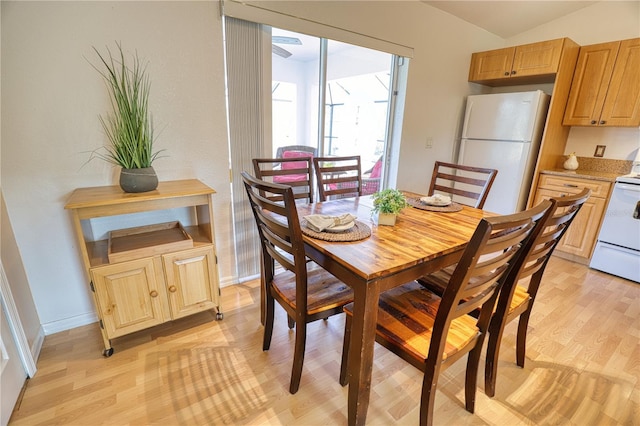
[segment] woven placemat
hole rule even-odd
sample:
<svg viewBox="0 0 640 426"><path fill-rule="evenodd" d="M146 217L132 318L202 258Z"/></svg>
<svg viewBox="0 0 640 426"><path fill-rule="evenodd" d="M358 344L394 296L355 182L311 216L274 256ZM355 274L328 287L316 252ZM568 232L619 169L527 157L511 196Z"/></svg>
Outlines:
<svg viewBox="0 0 640 426"><path fill-rule="evenodd" d="M371 235L371 230L369 226L362 222L357 220L355 221L355 225L350 229L343 232L317 232L311 229L306 226L307 222L305 219L301 219L301 227L302 233L310 237L326 241L337 242L348 242L361 240L367 238Z"/></svg>
<svg viewBox="0 0 640 426"><path fill-rule="evenodd" d="M424 203L418 198L407 198L407 203L414 207L422 210L438 212L457 212L462 210L462 205L454 202L447 206L431 206Z"/></svg>

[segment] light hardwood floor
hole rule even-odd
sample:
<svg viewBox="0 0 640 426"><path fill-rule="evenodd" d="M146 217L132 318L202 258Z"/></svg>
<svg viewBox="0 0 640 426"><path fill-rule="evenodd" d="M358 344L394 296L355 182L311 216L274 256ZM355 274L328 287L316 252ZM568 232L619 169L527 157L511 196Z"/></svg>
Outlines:
<svg viewBox="0 0 640 426"><path fill-rule="evenodd" d="M96 323L46 337L38 365L38 372L29 382L10 423L14 425L91 425L104 424L213 425L234 424L333 425L346 424L347 389L337 384L344 323L343 315L310 324L300 392L293 396L288 393L294 334L288 328L283 310L278 310L271 349L263 353L258 304L259 296L258 281L245 284L222 288L224 320L215 322L214 315L208 312L114 340L114 356L102 358L102 343ZM483 367L480 372L475 415L465 411L463 385L466 357L444 372L437 386L435 424L507 425L530 424L595 425L640 424L640 285L554 257L547 269L531 319L525 369L518 368L514 361L515 322L507 327L500 357L496 395L492 400L483 393ZM370 425L417 424L422 374L383 348L376 345L368 421Z"/></svg>

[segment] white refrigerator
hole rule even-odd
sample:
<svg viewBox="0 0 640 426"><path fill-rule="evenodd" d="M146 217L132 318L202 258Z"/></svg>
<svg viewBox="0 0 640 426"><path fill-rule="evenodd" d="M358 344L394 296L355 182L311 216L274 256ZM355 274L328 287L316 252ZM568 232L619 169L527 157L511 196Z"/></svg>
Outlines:
<svg viewBox="0 0 640 426"><path fill-rule="evenodd" d="M508 214L523 210L526 205L549 105L550 97L541 90L524 92L506 93L467 96L467 101L461 141L458 156L458 164L496 169L498 172L483 209L500 214Z"/></svg>

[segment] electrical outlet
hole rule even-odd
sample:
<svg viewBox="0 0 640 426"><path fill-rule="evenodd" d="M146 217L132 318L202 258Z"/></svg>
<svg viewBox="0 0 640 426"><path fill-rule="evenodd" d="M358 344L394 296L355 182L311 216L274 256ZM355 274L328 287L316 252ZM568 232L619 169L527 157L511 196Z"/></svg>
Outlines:
<svg viewBox="0 0 640 426"><path fill-rule="evenodd" d="M431 137L427 137L425 143L425 149L429 149L433 148L433 138Z"/></svg>

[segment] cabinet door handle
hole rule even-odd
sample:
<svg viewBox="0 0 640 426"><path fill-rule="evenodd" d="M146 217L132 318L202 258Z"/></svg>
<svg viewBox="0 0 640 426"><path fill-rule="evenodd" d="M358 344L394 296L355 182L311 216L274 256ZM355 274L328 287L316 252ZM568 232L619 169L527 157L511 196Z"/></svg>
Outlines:
<svg viewBox="0 0 640 426"><path fill-rule="evenodd" d="M596 120L591 120L590 124L594 125L598 122Z"/></svg>
<svg viewBox="0 0 640 426"><path fill-rule="evenodd" d="M173 293L177 291L177 288L176 287L172 285L173 286L170 286L168 290L169 290L169 292Z"/></svg>
<svg viewBox="0 0 640 426"><path fill-rule="evenodd" d="M516 74L516 70L512 70L511 73L511 75L515 75Z"/></svg>
<svg viewBox="0 0 640 426"><path fill-rule="evenodd" d="M579 186L575 184L572 184L564 183L563 186L568 187L575 188L579 188Z"/></svg>
<svg viewBox="0 0 640 426"><path fill-rule="evenodd" d="M158 296L158 294L156 290L152 290L150 293L150 295L153 299L154 298Z"/></svg>
<svg viewBox="0 0 640 426"><path fill-rule="evenodd" d="M601 125L603 125L607 122L605 120L601 120L599 123Z"/></svg>
<svg viewBox="0 0 640 426"><path fill-rule="evenodd" d="M505 76L509 76L509 72L507 71L505 71L504 74Z"/></svg>

